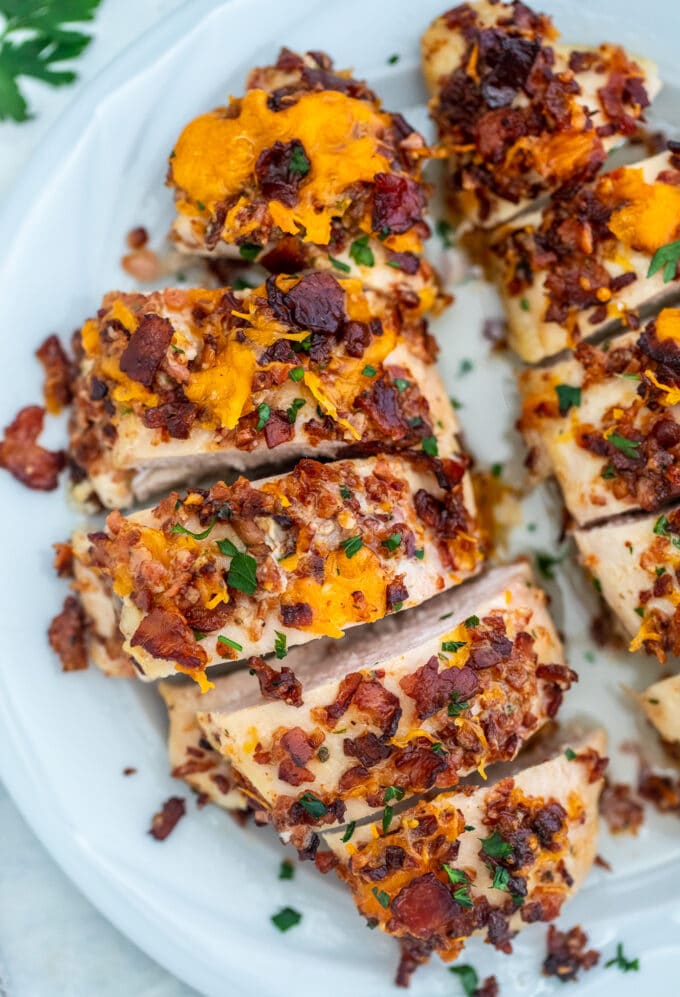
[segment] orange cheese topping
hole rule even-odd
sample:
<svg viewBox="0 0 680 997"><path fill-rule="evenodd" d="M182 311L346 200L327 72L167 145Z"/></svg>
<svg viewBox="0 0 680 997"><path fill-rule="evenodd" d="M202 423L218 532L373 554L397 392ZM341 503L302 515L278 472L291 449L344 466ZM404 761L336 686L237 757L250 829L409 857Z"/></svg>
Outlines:
<svg viewBox="0 0 680 997"><path fill-rule="evenodd" d="M666 308L661 311L656 319L655 328L655 333L658 340L662 341L672 339L680 344L680 308Z"/></svg>
<svg viewBox="0 0 680 997"><path fill-rule="evenodd" d="M651 255L660 247L677 238L680 231L680 188L662 183L649 184L645 182L642 169L624 168L602 178L598 186L598 193L625 203L614 211L609 221L609 227L621 242L634 249Z"/></svg>
<svg viewBox="0 0 680 997"><path fill-rule="evenodd" d="M320 244L329 243L332 217L343 213L350 200L346 191L354 182L371 182L376 173L390 171L389 161L379 152L381 136L390 124L390 116L367 103L334 91L322 91L302 95L294 104L275 112L267 107L268 94L261 90L250 90L239 100L232 100L229 107L230 117L218 110L198 117L187 125L176 144L171 164L174 183L185 195L178 203L180 213L194 216L204 206L208 210L224 199L238 198L228 212L223 229L223 238L228 242L246 234L257 224L255 220L245 223L239 216L250 201L246 189L251 186L256 162L261 152L277 142L300 141L312 166L300 188L298 203L291 208L276 200L268 203L273 222L284 232L298 235L304 230L304 240Z"/></svg>

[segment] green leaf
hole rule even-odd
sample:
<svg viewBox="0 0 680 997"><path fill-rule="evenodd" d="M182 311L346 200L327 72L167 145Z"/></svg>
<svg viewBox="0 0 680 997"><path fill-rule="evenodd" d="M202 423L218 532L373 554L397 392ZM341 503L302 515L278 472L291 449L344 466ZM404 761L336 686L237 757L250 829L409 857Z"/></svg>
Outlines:
<svg viewBox="0 0 680 997"><path fill-rule="evenodd" d="M680 239L666 244L658 249L653 256L647 274L647 278L651 277L663 268L663 279L665 284L675 279L678 265L680 261Z"/></svg>
<svg viewBox="0 0 680 997"><path fill-rule="evenodd" d="M469 708L469 702L466 700L460 700L460 693L453 692L450 697L447 711L449 716L454 717L460 716L463 712Z"/></svg>
<svg viewBox="0 0 680 997"><path fill-rule="evenodd" d="M375 260L373 252L368 244L369 240L369 235L364 235L353 242L350 247L349 255L357 264L370 267L374 266Z"/></svg>
<svg viewBox="0 0 680 997"><path fill-rule="evenodd" d="M378 887L373 887L372 892L375 897L380 905L385 909L389 908L390 904L390 898L388 894L384 891L378 890Z"/></svg>
<svg viewBox="0 0 680 997"><path fill-rule="evenodd" d="M294 876L294 867L292 862L287 859L281 861L278 879L281 880L291 880Z"/></svg>
<svg viewBox="0 0 680 997"><path fill-rule="evenodd" d="M454 898L459 905L465 908L472 909L474 905L469 892L469 887L466 885L458 888L454 893Z"/></svg>
<svg viewBox="0 0 680 997"><path fill-rule="evenodd" d="M362 371L362 375L368 377L373 377L377 374L376 368L372 365L367 364Z"/></svg>
<svg viewBox="0 0 680 997"><path fill-rule="evenodd" d="M605 963L605 968L609 968L613 966L620 969L622 972L639 971L639 957L632 960L627 959L624 954L622 943L617 943L616 956Z"/></svg>
<svg viewBox="0 0 680 997"><path fill-rule="evenodd" d="M503 473L503 463L495 463L491 465L491 475L495 478L499 479Z"/></svg>
<svg viewBox="0 0 680 997"><path fill-rule="evenodd" d="M577 756L575 751L571 747L567 747L564 752L566 757L568 761L573 761Z"/></svg>
<svg viewBox="0 0 680 997"><path fill-rule="evenodd" d="M303 808L315 821L326 815L328 809L323 801L307 790L298 801Z"/></svg>
<svg viewBox="0 0 680 997"><path fill-rule="evenodd" d="M304 177L309 173L311 166L310 162L301 143L297 142L293 144L293 149L289 165L289 171Z"/></svg>
<svg viewBox="0 0 680 997"><path fill-rule="evenodd" d="M358 536L354 536L342 541L341 545L348 559L351 559L363 546L363 540Z"/></svg>
<svg viewBox="0 0 680 997"><path fill-rule="evenodd" d="M479 978L477 973L473 967L469 965L452 966L448 971L458 976L462 987L466 997L472 997L477 989L479 984Z"/></svg>
<svg viewBox="0 0 680 997"><path fill-rule="evenodd" d="M654 534L669 539L675 548L680 548L680 536L674 535L671 531L670 523L666 515L659 516L654 525L653 530Z"/></svg>
<svg viewBox="0 0 680 997"><path fill-rule="evenodd" d="M293 382L300 382L304 376L304 368L299 366L294 368L289 371L288 376Z"/></svg>
<svg viewBox="0 0 680 997"><path fill-rule="evenodd" d="M307 403L303 398L295 398L287 410L287 415L290 423L295 423L298 411Z"/></svg>
<svg viewBox="0 0 680 997"><path fill-rule="evenodd" d="M581 403L581 387L559 384L555 388L558 400L559 411L561 416L565 416L572 407L579 407Z"/></svg>
<svg viewBox="0 0 680 997"><path fill-rule="evenodd" d="M263 430L270 418L271 414L271 409L269 405L265 403L260 403L257 408L258 417L257 430L259 431Z"/></svg>
<svg viewBox="0 0 680 997"><path fill-rule="evenodd" d="M608 441L618 449L622 451L627 458L635 460L638 456L638 448L642 445L640 441L631 440L617 433L608 436Z"/></svg>
<svg viewBox="0 0 680 997"><path fill-rule="evenodd" d="M438 444L435 436L425 436L421 442L422 450L429 456L434 457L438 456Z"/></svg>
<svg viewBox="0 0 680 997"><path fill-rule="evenodd" d="M458 870L447 864L443 864L443 868L447 875L451 883L455 885L468 882L468 875L462 870Z"/></svg>
<svg viewBox="0 0 680 997"><path fill-rule="evenodd" d="M442 242L445 248L450 248L453 244L451 237L452 231L452 227L448 220L444 219L438 219L435 224L435 230Z"/></svg>
<svg viewBox="0 0 680 997"><path fill-rule="evenodd" d="M344 273L351 273L351 267L347 264L329 255L329 260L334 268Z"/></svg>
<svg viewBox="0 0 680 997"><path fill-rule="evenodd" d="M216 545L220 551L224 556L233 557L239 553L238 549L230 540L226 538L222 540L216 541Z"/></svg>
<svg viewBox="0 0 680 997"><path fill-rule="evenodd" d="M227 637L220 635L217 639L217 643L222 643L239 652L243 652L243 646L239 643Z"/></svg>
<svg viewBox="0 0 680 997"><path fill-rule="evenodd" d="M388 551L392 552L401 544L402 535L400 532L396 532L386 539L381 542L381 546L385 547Z"/></svg>
<svg viewBox="0 0 680 997"><path fill-rule="evenodd" d="M555 577L554 568L563 562L569 551L565 550L558 554L552 555L546 552L537 552L535 556L538 570L543 577L549 580L554 580Z"/></svg>
<svg viewBox="0 0 680 997"><path fill-rule="evenodd" d="M274 647L276 658L280 660L286 657L288 652L287 649L287 638L286 634L275 630L275 643Z"/></svg>
<svg viewBox="0 0 680 997"><path fill-rule="evenodd" d="M506 892L508 891L509 871L501 866L496 866L493 877L492 888Z"/></svg>
<svg viewBox="0 0 680 997"><path fill-rule="evenodd" d="M261 246L253 243L246 243L239 245L239 253L242 259L249 261L255 260L262 248Z"/></svg>
<svg viewBox="0 0 680 997"><path fill-rule="evenodd" d="M195 533L189 530L179 523L174 524L171 530L172 533L186 535L190 536L196 540L202 541L208 537L214 527L216 519L213 516L207 528L203 531L199 533Z"/></svg>
<svg viewBox="0 0 680 997"><path fill-rule="evenodd" d="M346 500L350 499L351 495L351 491L348 487L343 485L344 486L340 486L339 491L340 494L343 499Z"/></svg>
<svg viewBox="0 0 680 997"><path fill-rule="evenodd" d="M443 641L441 647L443 652L455 653L462 648L466 646L466 642L456 641Z"/></svg>
<svg viewBox="0 0 680 997"><path fill-rule="evenodd" d="M509 857L512 853L512 846L502 838L498 831L494 831L488 838L482 839L482 849L489 857L501 859Z"/></svg>
<svg viewBox="0 0 680 997"><path fill-rule="evenodd" d="M405 794L405 788L394 786L389 786L385 788L384 797L384 803L386 804L395 799L398 801L402 800Z"/></svg>
<svg viewBox="0 0 680 997"><path fill-rule="evenodd" d="M271 917L273 924L277 927L279 931L284 932L297 925L302 920L302 915L294 909L289 907L284 907L276 914Z"/></svg>
<svg viewBox="0 0 680 997"><path fill-rule="evenodd" d="M348 824L344 834L341 839L342 843L347 843L351 838L354 832L356 825L356 821L353 821Z"/></svg>
<svg viewBox="0 0 680 997"><path fill-rule="evenodd" d="M229 568L227 578L227 582L229 586L248 595L253 595L257 588L256 571L257 567L257 563L256 559L245 553L237 552L232 558Z"/></svg>
<svg viewBox="0 0 680 997"><path fill-rule="evenodd" d="M469 617L464 621L464 625L469 629L471 628L475 628L479 625L480 621L478 616L474 615Z"/></svg>
<svg viewBox="0 0 680 997"><path fill-rule="evenodd" d="M383 811L382 822L382 828L383 834L387 834L393 817L393 807L389 806L385 806Z"/></svg>
<svg viewBox="0 0 680 997"><path fill-rule="evenodd" d="M395 386L400 393L401 393L411 386L411 382L405 379L401 378L395 378L394 381Z"/></svg>

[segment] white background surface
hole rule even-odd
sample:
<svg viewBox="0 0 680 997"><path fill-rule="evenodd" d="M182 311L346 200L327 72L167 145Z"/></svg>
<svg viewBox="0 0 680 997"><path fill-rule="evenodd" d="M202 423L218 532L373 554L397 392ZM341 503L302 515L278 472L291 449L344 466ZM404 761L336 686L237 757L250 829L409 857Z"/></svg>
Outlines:
<svg viewBox="0 0 680 997"><path fill-rule="evenodd" d="M25 729L43 754L37 769L29 740L15 741L16 759L43 791L23 795L22 808L87 890L103 883L97 899L129 927L147 920L143 944L183 972L196 969L201 947L207 956L204 987L220 997L255 997L258 973L267 993L318 993L320 980L330 978L334 991L356 997L385 997L395 956L388 939L370 939L336 882L320 880L309 868L299 869L291 895L275 879L280 855L265 832L237 833L222 813L194 810L161 849L144 835L153 807L177 788L167 776L160 711L140 684L113 684L94 672L61 677L45 651L43 625L64 594L48 576L46 549L70 524L65 510L4 480L0 485L12 497L22 523L37 523L30 537L8 536L4 556L11 558L16 592L40 585L40 619L24 632L20 606L5 624L10 638L30 652L11 690L26 722L32 714L43 722ZM175 65L174 98L164 104L163 68L128 65L130 93L113 94L96 124L115 145L101 146L80 165L87 168L74 203L84 206L70 239L52 246L55 274L28 269L24 245L21 288L8 284L8 292L29 295L32 285L59 289L62 270L69 278L69 295L9 305L20 334L11 339L18 377L0 399L4 419L38 389L29 351L42 337L37 326L78 321L97 295L120 279L116 261L124 232L135 223L161 220L157 205L168 200L160 185L161 163L149 168L149 145L136 144L146 102L155 108L151 152L155 155L190 111L176 103L212 101L231 65L222 55L231 19L225 18L222 32L203 41L202 54L211 67L207 77L200 59ZM191 993L155 967L104 923L53 868L5 799L0 802L0 948L8 997L174 997ZM594 970L578 989L591 995L632 995L641 989L657 997L676 997L680 944L668 859L677 851L677 822L648 821L639 839L601 844L618 874L610 879L598 869L561 921L563 928L581 921L607 960L620 939L631 956L642 955L643 975ZM446 378L463 403L461 417L473 449L485 464L517 455L510 431L515 406L508 360L490 355L479 339L480 318L494 308L487 289L473 279L457 289L458 304L439 325ZM414 96L418 71L385 70L385 55L398 50L392 37L410 40L445 3L408 4L379 2L392 13L377 35L356 34L361 4L349 0L341 8L310 3L316 10L312 24L287 20L283 34L265 23L248 25L268 59L281 41L333 49L342 65L358 60L391 105ZM590 611L579 572L560 570L561 585L553 587L555 615L570 636L570 657L584 681L570 696L570 707L597 713L615 732L613 748L635 730L619 688L622 681L639 688L652 663L609 654L588 662L587 618ZM650 53L677 53L678 0L652 0L641 24L638 0L576 4L555 0L560 27L570 37L612 37ZM105 0L97 26L98 38L80 68L85 79L177 2ZM517 958L503 959L480 944L470 945L469 958L484 973L503 971L502 997L555 992L560 983L535 980L545 928L523 934L516 944ZM40 116L30 125L0 127L0 168L4 182L17 173L55 114L78 91L37 92L33 103ZM269 912L290 901L305 913L285 961L280 938L268 923ZM459 983L436 963L417 976L415 990L423 997L459 994ZM557 516L547 517L543 496L535 496L527 520L544 515L544 536L519 530L519 544L555 549ZM79 157L76 141L54 158L56 185ZM457 367L465 356L476 356L475 372L461 380ZM280 0L278 17L302 9L305 0ZM140 766L139 776L123 780L119 773L126 763ZM614 761L617 778L632 774L622 755ZM20 238L7 244L6 259L21 256ZM235 984L235 963L244 963L253 971ZM247 31L234 38L249 62ZM34 220L30 248L47 233ZM115 157L128 141L125 173ZM480 398L495 402L489 411L474 410ZM74 281L72 258L81 266Z"/></svg>
<svg viewBox="0 0 680 997"><path fill-rule="evenodd" d="M23 820L0 782L0 997L191 997L195 992L170 975L140 951L98 913L54 863ZM75 62L80 79L72 86L54 89L22 79L21 83L36 116L30 123L0 123L0 199L4 200L25 163L60 113L78 94L81 88L122 49L166 14L180 6L183 0L103 0L96 20L82 29L95 36L86 53Z"/></svg>

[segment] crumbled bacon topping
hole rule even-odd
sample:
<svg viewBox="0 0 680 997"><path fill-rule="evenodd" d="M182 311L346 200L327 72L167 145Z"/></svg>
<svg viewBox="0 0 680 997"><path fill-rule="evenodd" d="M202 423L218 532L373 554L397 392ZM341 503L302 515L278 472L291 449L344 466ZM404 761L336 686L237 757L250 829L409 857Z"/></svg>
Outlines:
<svg viewBox="0 0 680 997"><path fill-rule="evenodd" d="M599 962L600 953L593 949L587 950L588 937L580 926L576 926L565 932L560 931L552 924L548 926L547 943L547 955L543 964L543 975L548 976L555 976L564 982L577 979L580 972L589 970Z"/></svg>
<svg viewBox="0 0 680 997"><path fill-rule="evenodd" d="M132 379L150 389L163 358L170 344L174 331L172 324L166 319L152 313L143 316L120 357L120 369Z"/></svg>
<svg viewBox="0 0 680 997"><path fill-rule="evenodd" d="M174 829L179 821L186 814L186 808L184 799L177 797L171 797L162 804L162 809L153 816L149 833L156 841L164 841Z"/></svg>
<svg viewBox="0 0 680 997"><path fill-rule="evenodd" d="M86 640L86 620L79 600L73 596L69 596L65 599L62 611L51 621L48 632L49 643L60 659L64 671L82 670L88 667Z"/></svg>
<svg viewBox="0 0 680 997"><path fill-rule="evenodd" d="M254 656L248 659L250 668L256 673L263 698L269 700L281 700L292 706L298 707L302 705L302 686L292 670L286 666L282 666L280 670L271 667L262 657Z"/></svg>
<svg viewBox="0 0 680 997"><path fill-rule="evenodd" d="M69 359L58 337L52 333L41 345L36 352L37 357L43 366L45 374L44 393L45 403L48 411L54 414L59 412L71 402L72 395L71 388L71 368Z"/></svg>
<svg viewBox="0 0 680 997"><path fill-rule="evenodd" d="M66 460L63 451L53 452L40 446L37 441L43 427L44 409L38 406L28 406L21 410L10 425L5 428L4 438L0 443L0 466L6 469L21 483L34 490L51 491L58 487L58 475L65 465Z"/></svg>

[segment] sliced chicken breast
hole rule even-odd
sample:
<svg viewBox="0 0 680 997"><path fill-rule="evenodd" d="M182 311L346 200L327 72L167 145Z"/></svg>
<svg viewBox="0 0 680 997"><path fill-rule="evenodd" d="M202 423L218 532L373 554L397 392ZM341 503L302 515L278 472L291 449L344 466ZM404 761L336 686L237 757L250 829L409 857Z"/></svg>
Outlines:
<svg viewBox="0 0 680 997"><path fill-rule="evenodd" d="M435 20L422 37L422 66L432 97L430 108L442 142L450 156L449 194L453 211L468 222L487 228L506 221L545 196L593 178L606 160L608 151L632 133L661 85L654 64L612 45L574 47L556 44L558 33L549 18L520 3L481 2L456 6Z"/></svg>
<svg viewBox="0 0 680 997"><path fill-rule="evenodd" d="M194 685L180 685L170 682L159 682L158 689L167 707L169 723L168 740L168 750L172 776L186 782L203 800L212 802L228 810L242 811L248 808L248 798L235 784L230 765L207 742L197 721L197 712L202 709L224 709L234 705L232 698L232 687L223 680L218 680L214 689L203 693Z"/></svg>
<svg viewBox="0 0 680 997"><path fill-rule="evenodd" d="M680 674L656 682L649 687L637 698L649 721L654 725L663 741L676 751L680 743Z"/></svg>
<svg viewBox="0 0 680 997"><path fill-rule="evenodd" d="M601 348L582 343L573 356L547 367L525 370L518 378L523 401L519 425L529 448L529 463L536 479L554 473L560 485L567 508L579 526L636 509L653 511L680 495L680 309L667 308L639 334L630 332L611 340Z"/></svg>
<svg viewBox="0 0 680 997"><path fill-rule="evenodd" d="M680 586L677 575L680 568L680 507L674 506L657 515L624 518L619 521L573 532L581 562L592 575L603 597L621 622L627 635L631 638L630 651L642 648L664 661L667 654L680 655Z"/></svg>
<svg viewBox="0 0 680 997"><path fill-rule="evenodd" d="M398 800L430 789L454 786L461 777L499 761L509 761L541 726L556 714L564 692L576 676L565 664L562 649L546 607L546 595L535 585L526 563L499 569L463 588L443 595L399 619L361 629L332 649L309 648L306 660L297 664L294 651L286 661L301 684L301 694L289 701L262 703L249 676L251 695L234 701L231 709L200 708L199 721L208 739L232 765L238 781L258 800L285 841L307 850L312 832L339 823L358 820ZM276 677L268 676L267 688L276 695ZM233 684L243 686L243 677L235 674Z"/></svg>
<svg viewBox="0 0 680 997"><path fill-rule="evenodd" d="M109 514L105 531L89 534L87 550L78 552L79 559L101 582L103 596L113 591L115 617L124 639L123 646L144 678L155 679L183 670L206 688L205 667L221 662L271 652L277 641L294 645L323 636L342 637L345 629L414 606L478 573L483 555L465 458L437 458L415 453L409 456L383 456L325 464L304 459L289 473L251 483L242 478L230 486L220 482L209 489L169 495L155 508L123 517L117 510ZM97 618L90 620L92 631L98 632Z"/></svg>
<svg viewBox="0 0 680 997"><path fill-rule="evenodd" d="M293 461L301 456L333 457L353 446L369 452L387 444L396 449L435 446L442 457L457 451L457 420L435 365L436 347L423 319L361 289L360 282L317 273L299 277L273 277L255 290L241 291L172 288L151 293L108 293L95 319L87 320L76 340L77 367L70 430L70 453L75 473L74 496L83 503L95 499L108 508L124 507L192 479Z"/></svg>
<svg viewBox="0 0 680 997"><path fill-rule="evenodd" d="M553 200L547 207L497 231L488 247L485 258L499 286L508 316L508 342L524 361L537 362L602 332L616 323L636 327L639 312L680 298L680 269L667 254L680 234L680 155L676 143L670 143L675 150L601 175L594 183L582 185L573 196Z"/></svg>
<svg viewBox="0 0 680 997"><path fill-rule="evenodd" d="M374 92L346 71L335 71L330 57L318 52L299 55L283 49L275 66L253 70L245 95L191 121L178 138L169 161L168 184L174 188L177 212L171 236L182 250L257 262L274 273L295 273L304 268L327 269L360 278L365 285L397 298L417 295L423 308L433 307L440 296L436 275L422 255L423 239L430 234L424 218L429 189L421 178L422 162L431 154L422 137L400 116L383 110Z"/></svg>
<svg viewBox="0 0 680 997"><path fill-rule="evenodd" d="M373 925L400 940L404 956L423 963L433 951L447 961L457 958L469 936L483 933L500 950L511 952L510 940L516 931L536 921L550 921L558 916L566 899L581 886L595 858L598 826L598 800L603 784L605 732L597 731L580 743L567 744L560 755L492 785L455 793L444 793L396 814L385 831L380 825L369 824L324 836L336 860L336 873L349 885L359 912Z"/></svg>

